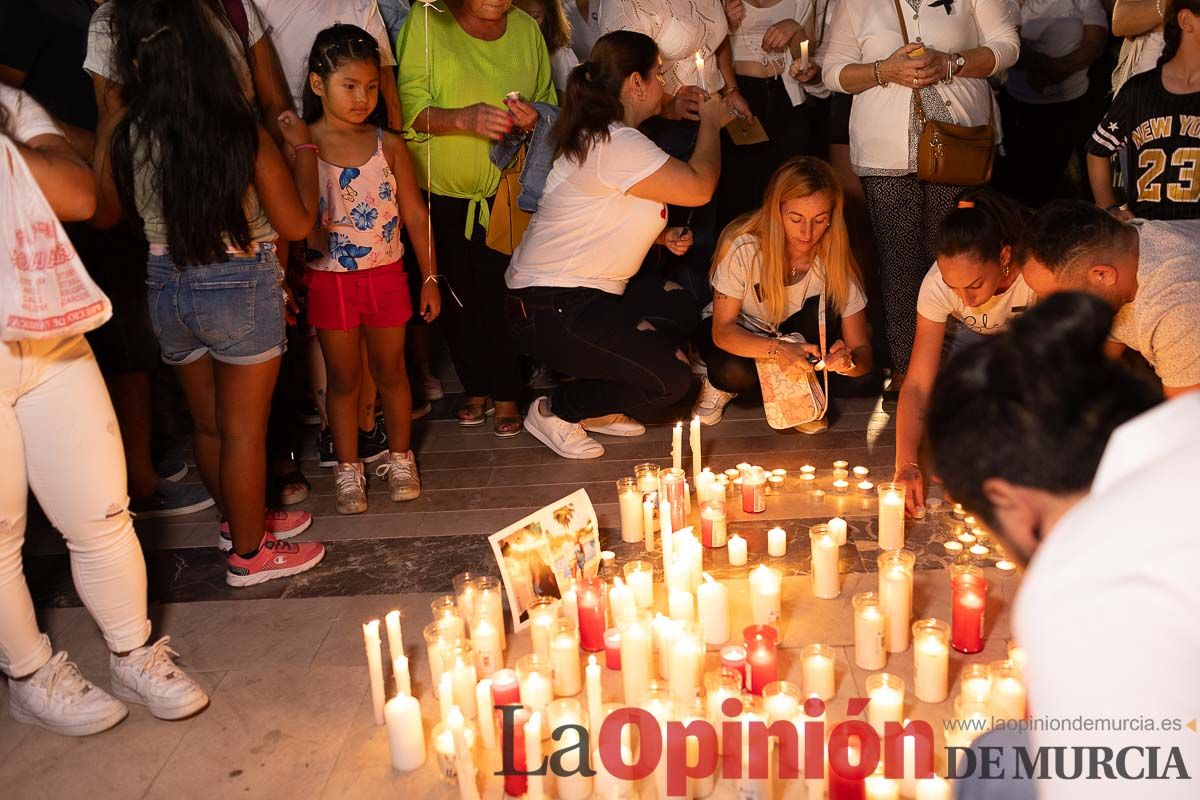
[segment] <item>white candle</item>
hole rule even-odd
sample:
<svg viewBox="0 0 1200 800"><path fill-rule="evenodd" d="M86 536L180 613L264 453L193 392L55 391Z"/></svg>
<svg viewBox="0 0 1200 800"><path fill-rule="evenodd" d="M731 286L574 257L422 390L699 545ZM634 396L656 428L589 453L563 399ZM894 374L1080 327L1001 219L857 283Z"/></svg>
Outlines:
<svg viewBox="0 0 1200 800"><path fill-rule="evenodd" d="M591 774L581 774L579 767L585 764L586 753L581 745L582 732L576 729L567 729L555 749L560 753L559 758L563 773L555 775L553 796L560 800L587 800L593 795L593 784ZM578 700L571 698L556 700L546 712L548 726L554 730L560 730L567 726L583 727L583 708Z"/></svg>
<svg viewBox="0 0 1200 800"><path fill-rule="evenodd" d="M625 478L618 482L618 497L621 523L622 541L634 543L643 541L645 536L643 509L643 495L635 480L631 478Z"/></svg>
<svg viewBox="0 0 1200 800"><path fill-rule="evenodd" d="M608 593L608 603L612 621L614 626L619 626L622 621L636 611L636 602L633 590L619 576L614 579L613 584Z"/></svg>
<svg viewBox="0 0 1200 800"><path fill-rule="evenodd" d="M903 680L896 676L885 673L878 673L868 677L867 690L869 699L868 708L868 721L882 738L885 734L885 723L890 722L901 723L903 719L904 695L905 688Z"/></svg>
<svg viewBox="0 0 1200 800"><path fill-rule="evenodd" d="M426 748L419 701L409 694L400 693L385 704L385 718L391 763L394 769L407 772L422 767L426 758Z"/></svg>
<svg viewBox="0 0 1200 800"><path fill-rule="evenodd" d="M397 610L392 610L385 615L385 623L388 636L389 655L392 662L404 655L400 617L400 612Z"/></svg>
<svg viewBox="0 0 1200 800"><path fill-rule="evenodd" d="M640 609L651 609L654 604L653 573L652 567L638 569L626 572L625 578L628 586L632 590L636 607ZM618 623L621 620L613 620Z"/></svg>
<svg viewBox="0 0 1200 800"><path fill-rule="evenodd" d="M879 543L880 549L887 550L901 549L904 545L904 535L905 491L903 485L891 483L882 483L877 486L879 511L878 510Z"/></svg>
<svg viewBox="0 0 1200 800"><path fill-rule="evenodd" d="M846 520L840 517L833 517L828 523L830 532L839 547L845 545L847 541L848 528Z"/></svg>
<svg viewBox="0 0 1200 800"><path fill-rule="evenodd" d="M526 799L531 800L541 800L545 797L544 790L544 776L537 774L540 769L543 757L541 741L542 723L542 714L535 710L524 725L524 741L526 761L525 766L525 771L529 772Z"/></svg>
<svg viewBox="0 0 1200 800"><path fill-rule="evenodd" d="M835 599L840 593L839 558L839 549L827 526L821 525L814 525L810 532L811 554L811 573L813 594L819 599Z"/></svg>
<svg viewBox="0 0 1200 800"><path fill-rule="evenodd" d="M579 693L581 686L580 651L578 634L568 622L555 631L551 641L551 661L554 670L553 677L554 692L557 697L573 696Z"/></svg>
<svg viewBox="0 0 1200 800"><path fill-rule="evenodd" d="M673 428L672 435L672 446L671 450L672 460L672 465L674 469L682 469L682 424L678 421Z"/></svg>
<svg viewBox="0 0 1200 800"><path fill-rule="evenodd" d="M1009 720L1020 720L1025 718L1026 694L1026 689L1024 685L1018 678L1009 675L992 679L988 702L989 715L996 719Z"/></svg>
<svg viewBox="0 0 1200 800"><path fill-rule="evenodd" d="M543 602L533 605L528 611L532 653L548 660L550 651L550 639L553 627L558 617L557 609L549 603Z"/></svg>
<svg viewBox="0 0 1200 800"><path fill-rule="evenodd" d="M654 618L652 626L653 632L654 647L657 655L656 664L657 674L660 679L665 680L669 679L670 659L671 648L678 632L680 623L658 613Z"/></svg>
<svg viewBox="0 0 1200 800"><path fill-rule="evenodd" d="M393 677L397 694L412 694L411 687L411 678L408 660L406 656L399 656L393 662Z"/></svg>
<svg viewBox="0 0 1200 800"><path fill-rule="evenodd" d="M853 599L855 611L855 664L863 670L878 670L886 667L887 653L884 644L885 618L876 593L869 592L856 594Z"/></svg>
<svg viewBox="0 0 1200 800"><path fill-rule="evenodd" d="M951 800L952 796L951 783L943 777L935 775L929 778L921 779L916 782L916 800Z"/></svg>
<svg viewBox="0 0 1200 800"><path fill-rule="evenodd" d="M477 675L482 678L490 677L497 670L503 668L503 654L499 632L492 618L484 616L480 616L473 626L471 643L474 651Z"/></svg>
<svg viewBox="0 0 1200 800"><path fill-rule="evenodd" d="M521 698L524 705L533 710L538 711L544 710L547 705L553 700L553 689L552 680L547 678L540 672L530 672L521 683Z"/></svg>
<svg viewBox="0 0 1200 800"><path fill-rule="evenodd" d="M660 513L659 518L661 534L663 558L664 567L668 564L672 563L673 555L673 530L671 516L671 503L664 498L660 502Z"/></svg>
<svg viewBox="0 0 1200 800"><path fill-rule="evenodd" d="M475 699L475 690L478 678L473 658L470 653L457 650L454 656L454 664L451 670L453 689L453 702L459 706L465 719L474 719L477 714Z"/></svg>
<svg viewBox="0 0 1200 800"><path fill-rule="evenodd" d="M748 560L747 547L747 541L739 535L735 534L729 537L727 546L729 563L732 566L745 566Z"/></svg>
<svg viewBox="0 0 1200 800"><path fill-rule="evenodd" d="M730 629L728 590L724 585L716 581L708 574L704 572L702 584L697 588L698 617L703 630L706 643L710 645L722 645L729 639Z"/></svg>
<svg viewBox="0 0 1200 800"><path fill-rule="evenodd" d="M454 698L453 677L451 671L447 670L442 673L439 682L439 688L438 695L440 720L444 723L448 720L451 711L454 706Z"/></svg>
<svg viewBox="0 0 1200 800"><path fill-rule="evenodd" d="M948 694L948 664L949 650L948 646L949 626L937 620L919 620L913 625L914 673L914 694L919 701L930 703L939 703L944 701Z"/></svg>
<svg viewBox="0 0 1200 800"><path fill-rule="evenodd" d="M690 435L689 442L692 459L692 473L694 478L702 473L701 438L701 424L698 416L694 416L690 424ZM698 491L697 500L701 499ZM697 489L699 489L699 485L697 480Z"/></svg>
<svg viewBox="0 0 1200 800"><path fill-rule="evenodd" d="M461 710L456 707L451 711L446 723L453 737L458 786L461 800L478 800L479 794L476 782L476 772L473 760L464 729L464 718Z"/></svg>
<svg viewBox="0 0 1200 800"><path fill-rule="evenodd" d="M649 690L653 669L653 636L648 617L643 614L627 623L621 629L621 673L624 701L626 705L631 707L639 705Z"/></svg>
<svg viewBox="0 0 1200 800"><path fill-rule="evenodd" d="M900 794L900 784L896 781L885 776L880 772L867 777L864 782L866 800L899 800Z"/></svg>
<svg viewBox="0 0 1200 800"><path fill-rule="evenodd" d="M681 626L678 630L671 646L668 673L671 697L676 704L691 704L698 697L706 650L698 626L691 624Z"/></svg>
<svg viewBox="0 0 1200 800"><path fill-rule="evenodd" d="M880 602L886 618L885 637L885 646L890 653L903 652L908 648L912 607L913 577L911 566L915 556L905 551L893 551L896 555L886 553L880 556L879 589Z"/></svg>
<svg viewBox="0 0 1200 800"><path fill-rule="evenodd" d="M802 72L806 72L809 68L809 40L805 40L801 42L801 68Z"/></svg>
<svg viewBox="0 0 1200 800"><path fill-rule="evenodd" d="M690 622L695 620L695 607L694 598L691 592L681 589L671 589L668 596L668 613L671 619L681 622Z"/></svg>
<svg viewBox="0 0 1200 800"><path fill-rule="evenodd" d="M751 572L749 579L751 594L752 620L755 624L764 625L774 625L781 619L781 576L779 572L764 565L760 565Z"/></svg>
<svg viewBox="0 0 1200 800"><path fill-rule="evenodd" d="M776 527L768 530L768 554L772 557L781 557L787 554L787 534L781 527Z"/></svg>
<svg viewBox="0 0 1200 800"><path fill-rule="evenodd" d="M486 677L477 684L475 693L478 712L477 723L480 730L482 746L487 750L496 750L497 742L494 708L494 701L492 693L492 681Z"/></svg>
<svg viewBox="0 0 1200 800"><path fill-rule="evenodd" d="M601 670L595 655L589 655L585 673L586 694L588 709L588 725L593 749L598 746L600 729L603 720Z"/></svg>
<svg viewBox="0 0 1200 800"><path fill-rule="evenodd" d="M379 619L373 619L362 625L366 657L368 663L373 712L376 725L381 725L385 724L384 710L385 696L382 667L382 653L379 632Z"/></svg>
<svg viewBox="0 0 1200 800"><path fill-rule="evenodd" d="M650 500L645 500L642 505L643 515L643 525L645 548L647 552L653 552L655 548L654 535L654 503Z"/></svg>
<svg viewBox="0 0 1200 800"><path fill-rule="evenodd" d="M806 696L817 696L824 701L829 701L836 695L835 663L832 649L825 645L816 644L804 648L804 652L802 665L804 692Z"/></svg>
<svg viewBox="0 0 1200 800"><path fill-rule="evenodd" d="M855 466L852 471L856 479L860 481L864 480L869 474L870 470L864 466Z"/></svg>
<svg viewBox="0 0 1200 800"><path fill-rule="evenodd" d="M697 51L694 56L694 61L698 79L698 86L706 95L708 90L705 72L705 61L700 51Z"/></svg>

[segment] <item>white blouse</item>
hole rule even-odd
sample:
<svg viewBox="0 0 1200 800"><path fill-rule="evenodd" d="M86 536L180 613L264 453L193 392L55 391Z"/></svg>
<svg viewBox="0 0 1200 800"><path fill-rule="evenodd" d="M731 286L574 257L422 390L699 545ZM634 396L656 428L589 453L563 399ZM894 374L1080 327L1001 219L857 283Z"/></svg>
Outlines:
<svg viewBox="0 0 1200 800"><path fill-rule="evenodd" d="M1019 56L1020 40L1005 0L953 0L949 15L942 6L932 7L923 0L900 0L910 41L920 40L935 50L960 53L981 46L991 49L996 57L992 75L1012 66ZM859 174L905 174L915 171L915 154L910 146L912 87L895 84L868 88L854 97L850 123L851 163ZM840 77L844 68L852 64L869 64L889 57L904 44L894 3L887 0L839 0L829 27L823 63L825 84L835 91L845 92ZM949 84L937 83L924 93L926 114L930 116L929 98L944 106L936 116L961 125L984 125L988 120L994 103L987 80L957 78Z"/></svg>
<svg viewBox="0 0 1200 800"><path fill-rule="evenodd" d="M663 60L662 73L666 92L675 95L683 86L694 85L715 93L724 87L724 78L718 68L716 52L728 35L728 23L720 0L603 0L600 15L601 34L619 30L629 30L643 33L654 39L658 46ZM703 76L698 69L696 59L698 53L703 60Z"/></svg>

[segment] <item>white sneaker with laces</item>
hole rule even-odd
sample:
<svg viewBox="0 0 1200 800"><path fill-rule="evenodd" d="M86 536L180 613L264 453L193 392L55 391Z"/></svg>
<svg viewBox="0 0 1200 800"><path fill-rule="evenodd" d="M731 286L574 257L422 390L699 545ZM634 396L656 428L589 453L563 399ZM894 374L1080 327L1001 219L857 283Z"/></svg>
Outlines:
<svg viewBox="0 0 1200 800"><path fill-rule="evenodd" d="M539 397L531 406L524 422L527 431L561 457L572 459L588 459L601 457L604 453L604 448L600 443L589 437L581 424L567 422L548 412L543 415L547 398Z"/></svg>
<svg viewBox="0 0 1200 800"><path fill-rule="evenodd" d="M116 725L128 715L128 709L124 704L83 677L74 663L67 660L67 652L60 652L53 655L49 661L27 679L8 681L10 711L14 719L21 723L37 725L60 735L83 736L99 733Z"/></svg>
<svg viewBox="0 0 1200 800"><path fill-rule="evenodd" d="M724 408L736 397L736 394L723 391L712 385L706 376L702 379L700 393L693 409L693 414L699 418L701 423L706 426L714 426L722 420Z"/></svg>
<svg viewBox="0 0 1200 800"><path fill-rule="evenodd" d="M127 702L143 705L156 717L167 720L182 719L199 711L208 705L209 699L205 691L175 664L173 658L180 655L169 646L170 636L164 636L152 644L134 650L124 657L110 654L111 687L113 695Z"/></svg>
<svg viewBox="0 0 1200 800"><path fill-rule="evenodd" d="M336 510L339 514L358 514L367 511L366 480L363 463L342 463L337 466L335 473Z"/></svg>
<svg viewBox="0 0 1200 800"><path fill-rule="evenodd" d="M588 432L621 437L634 437L643 435L646 430L643 424L623 414L611 414L605 416L586 419L581 421L582 427Z"/></svg>
<svg viewBox="0 0 1200 800"><path fill-rule="evenodd" d="M386 480L389 487L391 499L397 502L416 500L421 494L420 480L412 450L402 453L390 451L385 463L376 469L376 475Z"/></svg>

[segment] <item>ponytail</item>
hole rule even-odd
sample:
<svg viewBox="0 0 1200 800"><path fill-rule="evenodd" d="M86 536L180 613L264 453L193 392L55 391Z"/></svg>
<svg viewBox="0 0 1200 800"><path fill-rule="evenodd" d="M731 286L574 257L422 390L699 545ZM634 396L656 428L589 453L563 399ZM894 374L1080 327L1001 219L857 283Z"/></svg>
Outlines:
<svg viewBox="0 0 1200 800"><path fill-rule="evenodd" d="M589 59L573 69L568 78L559 115L553 133L556 157L567 156L582 164L594 140L607 140L610 126L624 118L624 110L620 97L625 80L634 72L647 79L658 58L658 49L653 39L643 34L630 31L615 31L601 37L592 49Z"/></svg>

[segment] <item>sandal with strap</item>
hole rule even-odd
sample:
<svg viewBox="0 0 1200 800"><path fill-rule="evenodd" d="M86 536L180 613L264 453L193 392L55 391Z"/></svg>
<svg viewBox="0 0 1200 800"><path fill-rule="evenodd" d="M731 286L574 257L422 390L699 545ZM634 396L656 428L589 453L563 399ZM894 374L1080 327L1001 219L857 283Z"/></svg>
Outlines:
<svg viewBox="0 0 1200 800"><path fill-rule="evenodd" d="M458 425L465 427L476 427L484 424L486 417L495 414L494 404L486 396L477 403L469 402L463 402L459 407L456 413Z"/></svg>
<svg viewBox="0 0 1200 800"><path fill-rule="evenodd" d="M517 415L497 415L493 425L494 433L498 438L511 438L520 434L523 429L523 421L521 416Z"/></svg>

